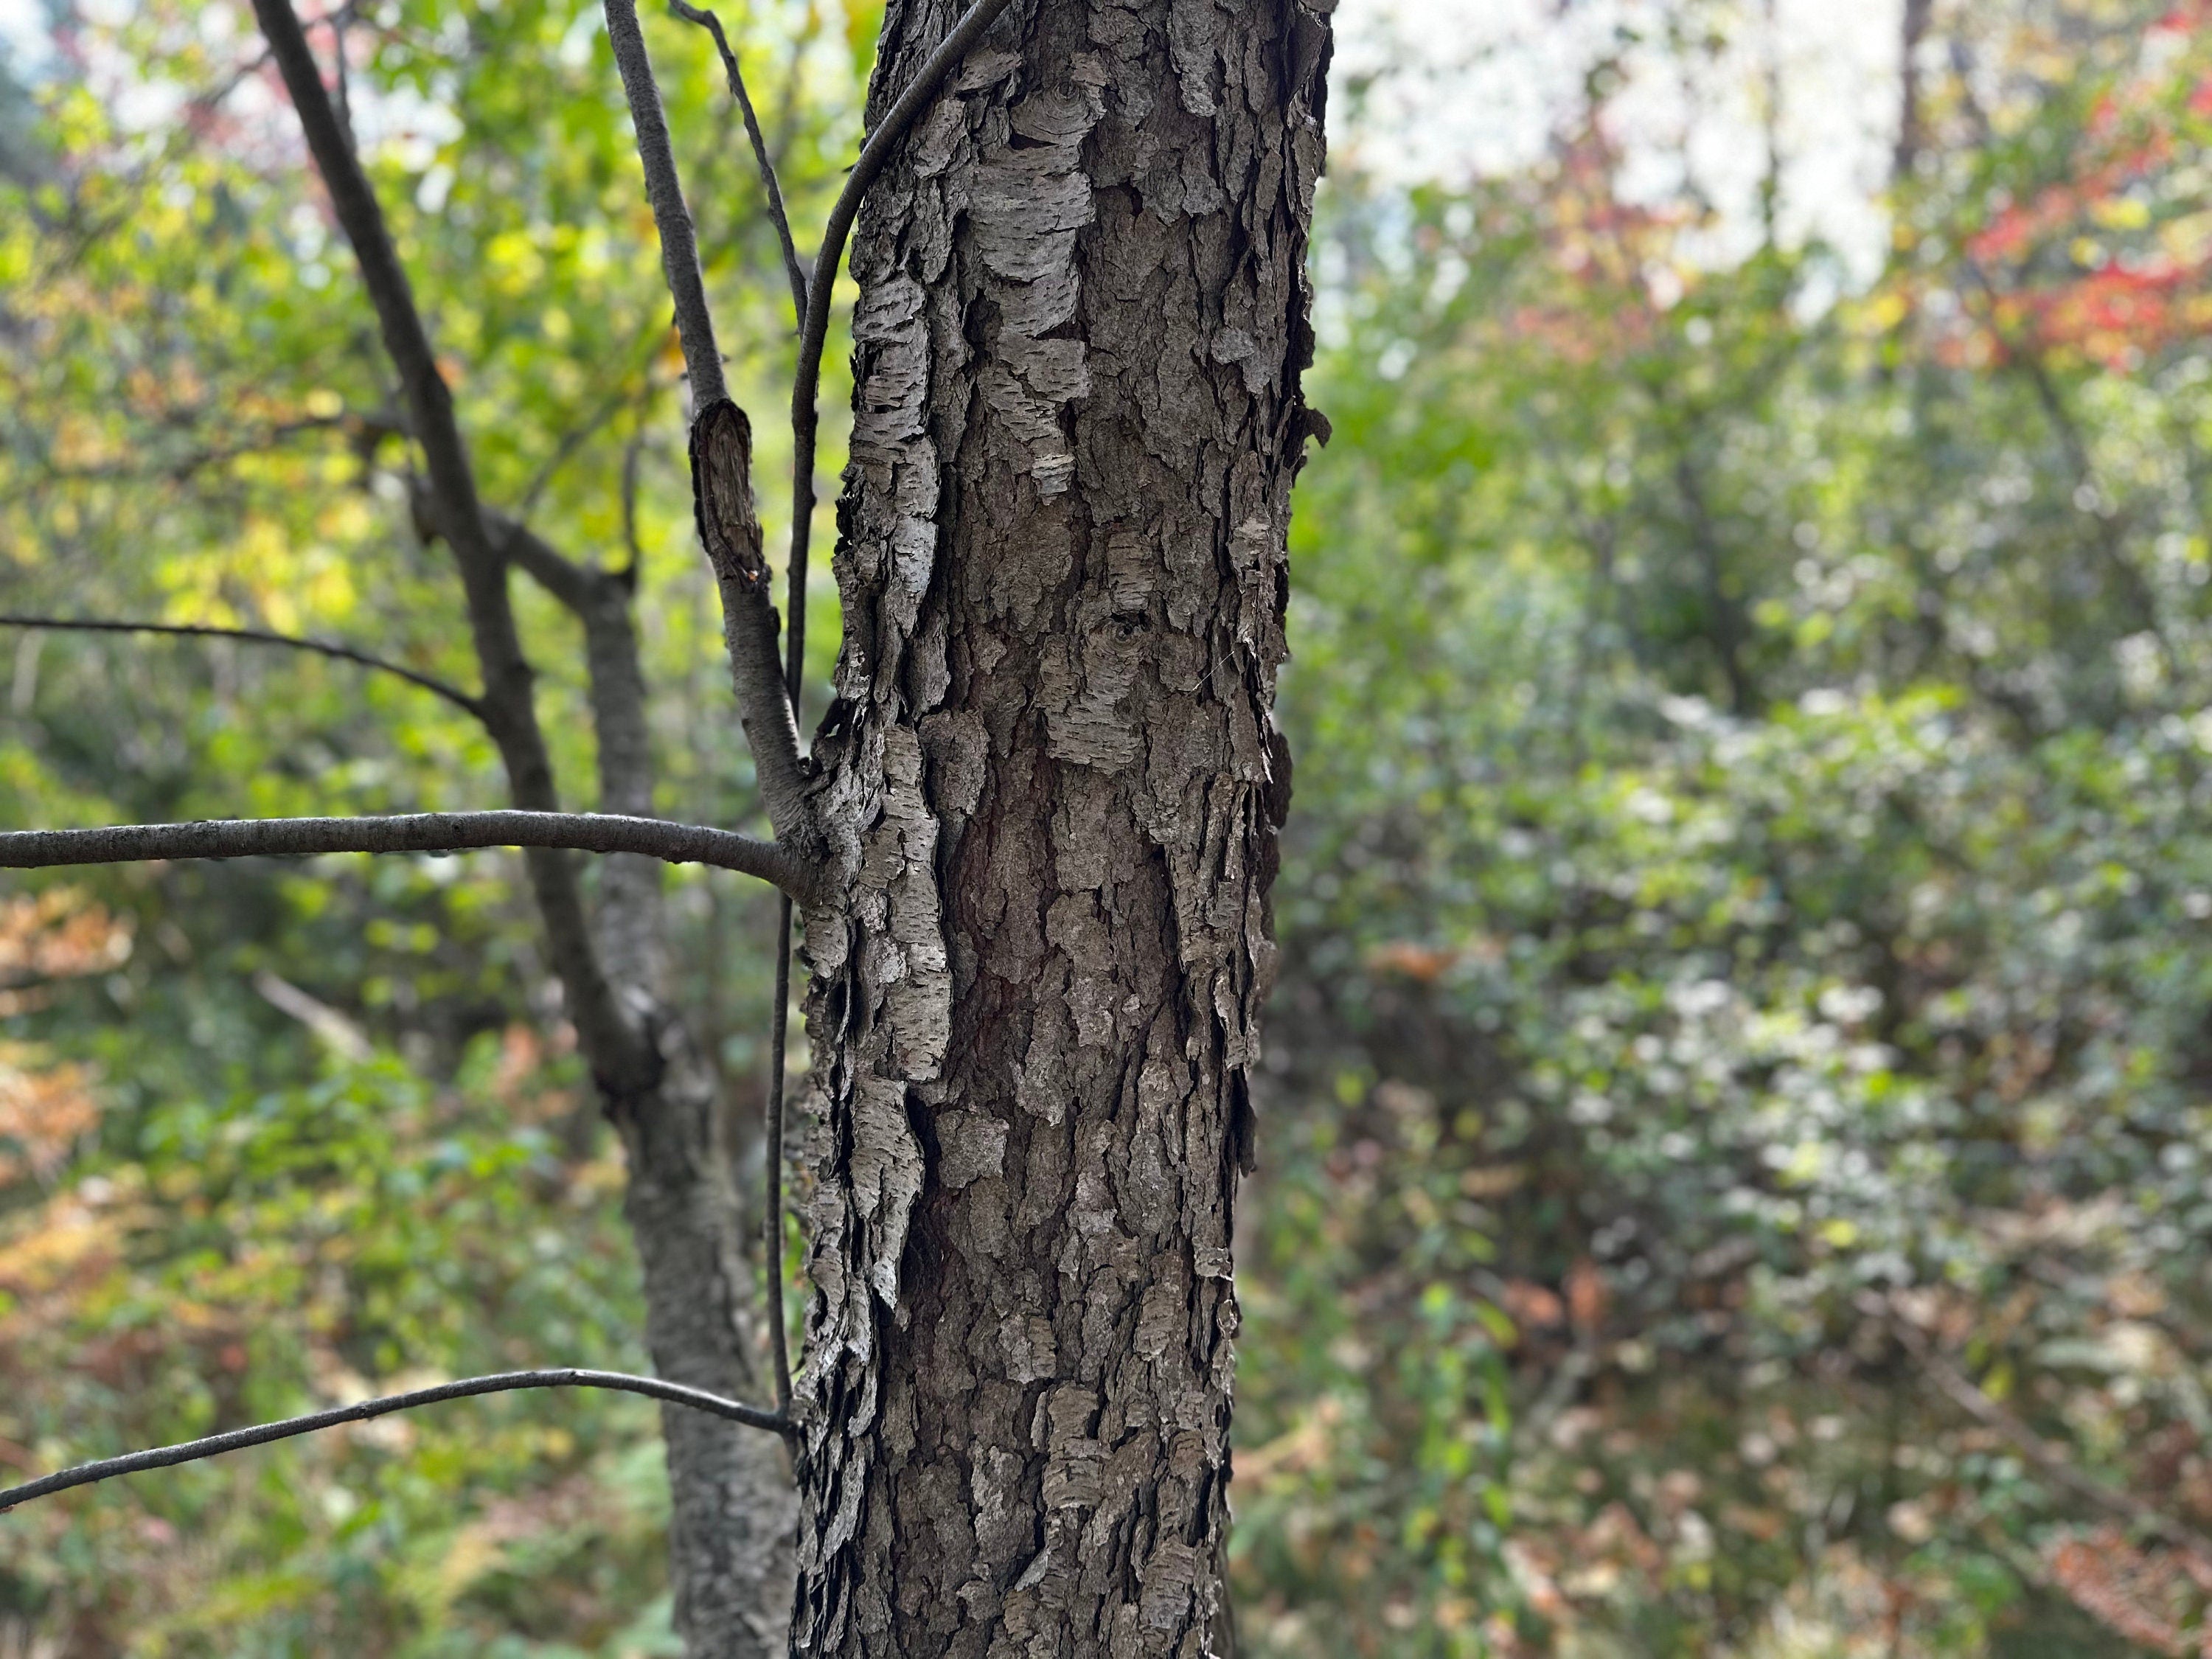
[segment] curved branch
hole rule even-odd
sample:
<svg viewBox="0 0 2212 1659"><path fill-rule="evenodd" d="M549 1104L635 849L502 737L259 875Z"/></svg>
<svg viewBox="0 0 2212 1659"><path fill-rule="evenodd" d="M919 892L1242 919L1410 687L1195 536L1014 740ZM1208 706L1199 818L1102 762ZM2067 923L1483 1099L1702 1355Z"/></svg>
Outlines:
<svg viewBox="0 0 2212 1659"><path fill-rule="evenodd" d="M780 842L802 835L806 823L794 710L775 670L775 618L751 500L750 423L726 393L708 313L691 225L668 143L666 126L633 0L603 0L609 29L633 114L637 145L662 242L663 264L693 386L691 461L699 531L724 597L726 639L743 724L754 755L772 825Z"/></svg>
<svg viewBox="0 0 2212 1659"><path fill-rule="evenodd" d="M485 715L482 701L445 681L345 645L260 629L205 625L69 618L0 612L0 626L49 630L154 635L182 637L222 638L292 647L389 673L444 699L480 720Z"/></svg>
<svg viewBox="0 0 2212 1659"><path fill-rule="evenodd" d="M76 1466L0 1492L0 1510L64 1490L141 1471L169 1467L425 1405L498 1392L543 1388L593 1388L632 1393L680 1405L787 1437L793 1431L787 1414L763 1409L686 1386L634 1374L562 1368L488 1375L368 1400L347 1406Z"/></svg>
<svg viewBox="0 0 2212 1659"><path fill-rule="evenodd" d="M161 860L313 856L340 853L446 853L504 847L562 849L600 854L639 854L672 863L700 863L756 876L805 903L815 896L819 884L816 871L771 843L729 831L641 817L497 810L381 816L248 819L0 832L0 868L27 869Z"/></svg>
<svg viewBox="0 0 2212 1659"><path fill-rule="evenodd" d="M1900 1316L1891 1322L1901 1343L1920 1364L1928 1380L1970 1417L1999 1434L2049 1480L2086 1502L2212 1560L2212 1540L2126 1488L2112 1485L2077 1466L2062 1448L2045 1439L1986 1392L1943 1355L1913 1323Z"/></svg>
<svg viewBox="0 0 2212 1659"><path fill-rule="evenodd" d="M634 586L627 573L606 572L572 562L530 529L495 512L487 515L495 544L572 613L583 632L587 701L596 752L599 812L654 817L653 745L647 717L648 696L632 611ZM653 985L658 974L659 874L642 859L627 855L611 860L601 872L599 916L601 952L617 977L641 985Z"/></svg>
<svg viewBox="0 0 2212 1659"><path fill-rule="evenodd" d="M777 185L733 57L712 13L697 14L682 0L670 0L672 10L709 27L724 57L732 90L741 104L784 243L795 304L804 319L791 408L794 447L787 606L789 612L781 718L791 724L793 754L804 684L805 580L813 503L812 477L817 434L819 373L836 271L861 199L901 138L946 75L1006 7L1009 0L977 0L920 70L866 141L828 221L810 282L800 271L781 208ZM792 938L792 904L780 905L763 1160L766 1170L763 1249L775 1394L780 1411L789 1413L793 1383L784 1319L782 1195L785 1063ZM764 654L760 668L773 673L774 617L764 604L766 571L761 568L753 609L766 614L765 629L755 622L750 648L740 649L741 613L726 558L714 560L725 592L726 625L742 703L748 662ZM705 410L694 434L694 476L703 538L709 531L707 493L702 489L700 441L709 430ZM750 475L750 434L740 416L735 423L744 474ZM744 505L730 517L750 520L748 484L732 497ZM757 522L749 526L757 562Z"/></svg>
<svg viewBox="0 0 2212 1659"><path fill-rule="evenodd" d="M763 185L769 215L779 238L794 305L794 326L803 326L807 309L807 282L799 261L776 170L770 157L736 56L714 12L690 5L684 0L668 0L672 15L707 29L711 34L725 68L727 83L738 106Z"/></svg>
<svg viewBox="0 0 2212 1659"><path fill-rule="evenodd" d="M791 417L794 441L787 608L789 617L786 678L796 719L799 708L804 674L805 581L814 495L812 484L818 422L817 399L821 356L825 345L836 272L862 199L897 144L951 69L1006 9L1010 0L976 0L927 59L866 140L828 220L808 287L808 303L794 380Z"/></svg>
<svg viewBox="0 0 2212 1659"><path fill-rule="evenodd" d="M644 41L634 0L603 0L609 36L632 117L635 137L661 245L663 264L696 407L702 408L726 397L726 382L705 295L693 224L680 187L663 106Z"/></svg>
<svg viewBox="0 0 2212 1659"><path fill-rule="evenodd" d="M784 1159L786 1067L792 950L793 902L786 895L779 905L768 1094L765 1104L763 1157L765 1194L763 1220L763 1256L776 1409L788 1415L792 1402L792 1370L786 1324L782 1167Z"/></svg>

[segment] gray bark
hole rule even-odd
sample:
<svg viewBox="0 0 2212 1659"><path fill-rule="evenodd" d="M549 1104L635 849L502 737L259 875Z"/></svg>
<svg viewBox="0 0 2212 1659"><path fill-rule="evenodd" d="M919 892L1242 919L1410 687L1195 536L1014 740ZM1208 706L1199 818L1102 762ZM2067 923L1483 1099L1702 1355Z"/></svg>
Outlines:
<svg viewBox="0 0 2212 1659"><path fill-rule="evenodd" d="M619 814L496 810L486 811L332 817L216 820L0 832L0 868L45 868L158 859L220 859L262 856L309 857L339 853L446 853L495 847L590 851L623 857L701 863L744 871L796 893L811 890L807 867L775 846L725 830Z"/></svg>
<svg viewBox="0 0 2212 1659"><path fill-rule="evenodd" d="M846 619L834 702L816 744L815 805L840 899L806 910L817 1101L799 1565L793 1648L821 1656L1196 1655L1207 1650L1226 1522L1232 1342L1231 1206L1252 1136L1247 1079L1273 958L1266 902L1290 772L1270 712L1282 640L1289 490L1310 426L1297 379L1309 351L1304 258L1321 141L1328 0L1038 0L1014 6L948 82L871 197L855 239L855 419L836 563ZM953 21L945 0L890 0L870 112L878 116Z"/></svg>

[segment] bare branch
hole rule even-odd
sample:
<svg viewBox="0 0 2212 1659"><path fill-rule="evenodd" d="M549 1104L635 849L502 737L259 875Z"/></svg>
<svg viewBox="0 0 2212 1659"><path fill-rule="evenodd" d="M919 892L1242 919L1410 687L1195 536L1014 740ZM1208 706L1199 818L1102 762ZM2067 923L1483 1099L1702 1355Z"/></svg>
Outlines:
<svg viewBox="0 0 2212 1659"><path fill-rule="evenodd" d="M638 555L630 512L638 445L634 440L624 459L623 501L632 564L629 573L592 570L569 561L523 525L491 514L491 530L501 548L573 611L584 629L603 811L644 814L651 811L653 768L645 714L645 690L629 607ZM789 991L789 922L793 899L784 894L779 906L777 1012L775 1017L764 1167L763 1270L777 1412L787 1419L791 1394L782 1268L782 1070ZM600 934L607 961L616 972L636 982L650 982L656 960L650 929L657 902L657 879L641 859L611 858L602 873ZM788 716L775 674L772 611L767 642L757 655L766 666L771 708ZM726 402L711 407L709 425L720 419L714 411L735 409ZM796 765L794 730L789 761ZM765 608L764 590L756 605Z"/></svg>
<svg viewBox="0 0 2212 1659"><path fill-rule="evenodd" d="M727 82L741 113L764 189L770 216L778 235L794 303L794 328L802 327L807 309L807 280L800 264L779 179L741 73L739 64L714 11L693 7L682 0L668 0L672 15L709 30L724 65Z"/></svg>
<svg viewBox="0 0 2212 1659"><path fill-rule="evenodd" d="M28 869L159 860L316 856L335 853L439 854L501 847L563 849L599 854L636 853L672 863L701 863L756 876L805 902L817 893L816 871L771 843L719 829L618 814L495 811L381 816L218 820L173 823L0 832L0 868Z"/></svg>
<svg viewBox="0 0 2212 1659"><path fill-rule="evenodd" d="M484 722L500 751L515 806L530 811L557 812L559 803L550 759L535 715L531 665L523 652L508 597L507 562L490 544L467 450L454 416L452 399L373 191L342 128L290 0L252 0L258 21L276 59L313 158L378 314L383 342L402 386L410 424L427 462L436 520L453 554L465 594L483 686ZM617 1093L642 1085L656 1062L615 997L593 947L573 865L555 850L538 848L527 859L532 885L546 932L549 954L595 1075Z"/></svg>
<svg viewBox="0 0 2212 1659"><path fill-rule="evenodd" d="M704 291L693 223L682 193L664 112L633 0L604 0L609 35L632 116L635 140L660 240L664 268L696 409L726 398L726 386Z"/></svg>
<svg viewBox="0 0 2212 1659"><path fill-rule="evenodd" d="M492 533L499 548L576 617L585 635L589 700L599 752L599 811L652 817L653 769L646 711L647 695L630 611L634 580L629 572L591 568L566 557L526 526L495 512L487 514Z"/></svg>
<svg viewBox="0 0 2212 1659"><path fill-rule="evenodd" d="M424 449L438 504L450 521L441 526L458 554L487 563L472 470L452 412L451 398L373 191L347 138L289 0L255 0L256 15L291 97L316 165L358 262L365 286L378 313L383 340L403 385L416 438Z"/></svg>
<svg viewBox="0 0 2212 1659"><path fill-rule="evenodd" d="M750 484L750 427L742 410L726 399L703 408L692 428L690 460L698 534L715 574L722 600L726 643L740 718L753 754L764 804L778 841L811 855L819 839L810 812L793 703L777 664L777 621Z"/></svg>
<svg viewBox="0 0 2212 1659"><path fill-rule="evenodd" d="M787 1437L793 1431L788 1416L657 1378L624 1373L563 1368L508 1372L464 1379L304 1415L80 1465L0 1492L0 1510L52 1493L126 1474L180 1464L426 1405L497 1392L548 1388L592 1388L627 1392L680 1405Z"/></svg>
<svg viewBox="0 0 2212 1659"><path fill-rule="evenodd" d="M726 640L742 723L753 751L765 805L778 841L811 854L817 841L806 807L794 707L775 665L778 620L769 595L768 573L750 490L750 424L723 390L688 211L684 208L661 106L632 0L604 0L611 37L631 106L640 155L663 243L663 262L693 383L695 411L690 457L699 533L717 576L724 605Z"/></svg>
<svg viewBox="0 0 2212 1659"><path fill-rule="evenodd" d="M392 675L441 697L481 720L485 713L480 700L445 681L343 644L258 629L191 624L172 624L126 621L67 618L0 612L0 626L58 631L97 632L228 639L287 647L350 662Z"/></svg>
<svg viewBox="0 0 2212 1659"><path fill-rule="evenodd" d="M691 466L699 532L717 575L724 605L726 640L741 719L753 754L770 821L779 841L812 851L793 708L775 671L777 618L768 592L768 574L751 496L750 423L726 392L703 292L691 222L684 204L659 99L632 0L604 0L609 31L632 112L637 144L663 245L663 262L694 391Z"/></svg>
<svg viewBox="0 0 2212 1659"><path fill-rule="evenodd" d="M604 0L610 34L632 112L639 152L663 246L663 264L695 392L691 462L699 532L715 572L724 603L725 635L739 709L774 830L780 842L799 839L811 849L794 710L775 672L777 617L768 596L768 574L751 498L750 423L725 390L702 283L691 222L683 199L665 120L633 0Z"/></svg>
<svg viewBox="0 0 2212 1659"><path fill-rule="evenodd" d="M1003 12L1010 0L976 0L923 65L867 138L829 218L808 285L808 302L794 380L791 416L793 440L790 548L787 573L787 606L790 619L786 675L795 720L800 709L804 678L805 585L814 495L813 477L818 429L818 384L836 270L861 200L899 143L951 69Z"/></svg>

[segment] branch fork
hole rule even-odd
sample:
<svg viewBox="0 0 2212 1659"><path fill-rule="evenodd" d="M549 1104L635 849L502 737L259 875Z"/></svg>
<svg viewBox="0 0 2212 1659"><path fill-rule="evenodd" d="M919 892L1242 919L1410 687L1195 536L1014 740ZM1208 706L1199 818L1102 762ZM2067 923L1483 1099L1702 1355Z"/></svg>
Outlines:
<svg viewBox="0 0 2212 1659"><path fill-rule="evenodd" d="M239 821L0 832L0 868L39 868L153 859L310 856L337 852L441 854L502 845L533 849L532 878L580 1026L599 1021L611 1052L632 1048L592 951L571 870L556 852L624 853L736 870L770 882L784 894L777 968L763 1241L776 1404L770 1411L651 1377L570 1369L481 1376L76 1467L0 1492L0 1507L139 1470L166 1467L443 1400L530 1387L599 1387L646 1395L790 1437L796 1428L783 1317L781 1152L791 908L832 898L799 740L819 374L836 270L864 195L949 72L1006 9L1010 0L975 0L870 134L833 208L811 272L801 270L776 179L732 52L714 14L671 0L673 14L711 31L744 118L783 249L801 337L791 400L794 444L787 601L792 624L779 666L779 626L750 483L750 424L727 394L690 215L680 188L664 112L633 0L603 0L611 42L628 100L697 413L690 441L696 527L720 589L732 684L775 837L774 842L639 815L559 812L505 586L510 564L520 564L591 626L599 579L483 506L447 387L376 202L289 0L254 0L254 9L300 117L317 167L361 265L429 474L423 506L452 548L462 578L485 690L477 696L346 646L252 631L27 617L0 617L17 626L224 635L311 650L400 676L476 715L497 742L520 811Z"/></svg>

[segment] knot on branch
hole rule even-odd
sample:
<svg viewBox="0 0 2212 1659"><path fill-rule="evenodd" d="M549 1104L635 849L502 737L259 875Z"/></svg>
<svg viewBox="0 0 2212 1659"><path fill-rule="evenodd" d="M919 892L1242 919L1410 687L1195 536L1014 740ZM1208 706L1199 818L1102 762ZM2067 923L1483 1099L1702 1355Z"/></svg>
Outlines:
<svg viewBox="0 0 2212 1659"><path fill-rule="evenodd" d="M690 455L698 534L718 576L749 592L765 592L769 576L750 485L751 437L749 419L738 406L725 398L708 404L696 418L690 436Z"/></svg>

